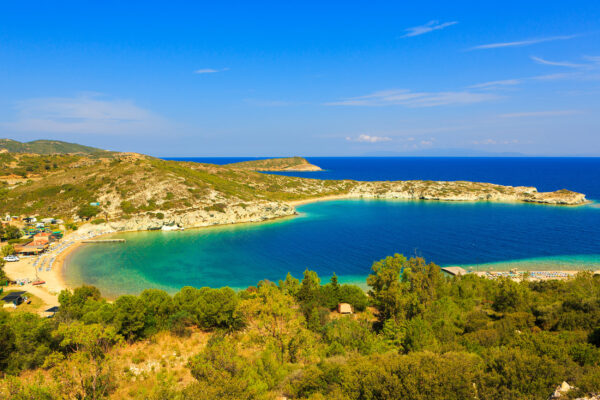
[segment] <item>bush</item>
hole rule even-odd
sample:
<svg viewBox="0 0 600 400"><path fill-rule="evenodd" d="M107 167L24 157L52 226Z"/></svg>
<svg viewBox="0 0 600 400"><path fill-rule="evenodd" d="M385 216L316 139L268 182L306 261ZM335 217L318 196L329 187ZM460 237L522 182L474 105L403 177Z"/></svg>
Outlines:
<svg viewBox="0 0 600 400"><path fill-rule="evenodd" d="M102 218L98 218L100 219L95 219L92 221L91 222L92 224L97 225L101 224L106 222L106 220Z"/></svg>
<svg viewBox="0 0 600 400"><path fill-rule="evenodd" d="M345 284L340 287L339 294L339 301L351 304L355 311L364 311L368 304L368 298L364 291L359 287L355 285Z"/></svg>
<svg viewBox="0 0 600 400"><path fill-rule="evenodd" d="M120 207L124 214L134 214L136 211L136 209L134 205L129 201L122 201L120 205Z"/></svg>
<svg viewBox="0 0 600 400"><path fill-rule="evenodd" d="M77 214L80 218L86 220L96 216L100 211L100 208L96 206L92 206L88 204L79 207Z"/></svg>

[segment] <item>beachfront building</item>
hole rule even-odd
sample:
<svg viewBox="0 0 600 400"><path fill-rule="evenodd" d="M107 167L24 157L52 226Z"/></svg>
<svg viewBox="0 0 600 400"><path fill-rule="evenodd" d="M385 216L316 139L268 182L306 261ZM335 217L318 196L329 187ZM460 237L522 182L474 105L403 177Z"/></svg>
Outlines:
<svg viewBox="0 0 600 400"><path fill-rule="evenodd" d="M3 298L2 299L8 306L15 307L23 303L26 299L23 295L27 292L22 291L18 291L16 292L12 292L7 295Z"/></svg>
<svg viewBox="0 0 600 400"><path fill-rule="evenodd" d="M23 244L18 244L14 245L15 254L24 256L31 255L37 255L42 253L49 248L49 242L39 241L33 241Z"/></svg>
<svg viewBox="0 0 600 400"><path fill-rule="evenodd" d="M54 241L54 238L52 233L48 232L38 232L40 233L36 233L33 237L33 241L37 243L45 243L49 244Z"/></svg>

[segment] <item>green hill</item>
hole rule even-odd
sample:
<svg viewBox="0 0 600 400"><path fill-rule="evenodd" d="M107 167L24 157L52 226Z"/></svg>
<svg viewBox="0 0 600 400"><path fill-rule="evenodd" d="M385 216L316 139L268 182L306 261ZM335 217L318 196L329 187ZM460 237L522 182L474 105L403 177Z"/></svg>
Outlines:
<svg viewBox="0 0 600 400"><path fill-rule="evenodd" d="M91 155L108 152L105 150L96 148L67 142L52 140L38 140L27 142L21 142L10 139L0 139L0 149L4 149L12 153L51 154L67 154L74 153Z"/></svg>

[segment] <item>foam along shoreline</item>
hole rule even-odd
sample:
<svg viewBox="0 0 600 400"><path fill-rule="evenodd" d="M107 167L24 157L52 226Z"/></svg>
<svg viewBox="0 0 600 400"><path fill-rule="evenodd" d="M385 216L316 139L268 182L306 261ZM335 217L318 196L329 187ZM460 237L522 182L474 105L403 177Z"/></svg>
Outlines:
<svg viewBox="0 0 600 400"><path fill-rule="evenodd" d="M67 258L87 240L121 232L136 232L149 230L149 222L146 218L138 224L133 217L133 224L124 225L117 221L99 225L85 224L78 230L66 236L47 254L41 257L55 258L51 269L46 271L47 263L43 266L42 271L37 271L38 277L47 282L42 287L29 285L18 287L33 292L40 297L44 296L47 303L53 305L57 304L57 296L61 290L72 288L66 283L65 270ZM190 229L197 229L238 224L254 224L260 222L274 222L282 219L294 217L298 215L295 207L311 203L340 200L367 200L371 199L388 200L407 200L417 201L421 200L438 201L475 202L488 201L506 203L524 203L524 201L515 199L509 200L482 200L477 198L443 199L417 199L413 197L406 197L403 193L398 196L396 192L391 195L385 195L361 192L353 192L336 195L324 196L286 202L285 207L270 209L268 214L259 217L239 220L225 218L218 221L208 221L196 226L185 224L181 224ZM5 270L8 276L13 280L27 279L34 282L36 270L33 264L35 257L20 259L22 260L15 263L7 263ZM57 254L52 252L66 243L70 243ZM160 224L179 223L165 218Z"/></svg>
<svg viewBox="0 0 600 400"><path fill-rule="evenodd" d="M226 220L223 222L212 222L206 223L196 226L187 226L186 229L200 229L225 226L229 225L252 224L269 222L273 222L289 218L293 218L299 215L295 207L307 204L330 201L343 200L397 200L420 201L413 199L380 197L378 196L368 197L351 193L332 195L285 202L289 207L290 212L278 213L274 215L262 216L261 218L248 220ZM98 238L110 234L123 232L141 232L151 230L141 224L125 227L119 226L118 221L105 224L97 225L86 224L80 228L80 231L86 231L85 237L80 237L76 243L68 247L55 262L56 273L60 275L56 280L58 282L56 286L61 290L68 287L64 278L64 270L67 257L70 254L83 244L82 241L91 238ZM162 221L158 221L162 224L177 223L166 218ZM501 203L523 203L522 201L514 200L512 201L495 201ZM456 202L479 202L484 200L460 200ZM429 200L432 201L445 201L443 200Z"/></svg>

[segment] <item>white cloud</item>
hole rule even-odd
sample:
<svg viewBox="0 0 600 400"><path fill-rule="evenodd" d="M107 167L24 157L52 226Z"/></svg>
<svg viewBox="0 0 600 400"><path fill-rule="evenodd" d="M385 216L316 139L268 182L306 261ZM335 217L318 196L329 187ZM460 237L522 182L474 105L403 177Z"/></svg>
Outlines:
<svg viewBox="0 0 600 400"><path fill-rule="evenodd" d="M491 88L501 86L511 86L520 84L523 81L520 79L508 79L506 80L500 80L487 82L469 86L469 88Z"/></svg>
<svg viewBox="0 0 600 400"><path fill-rule="evenodd" d="M556 116L573 115L578 114L582 114L583 112L579 110L552 110L550 111L545 111L523 112L501 114L500 117L505 118L533 117Z"/></svg>
<svg viewBox="0 0 600 400"><path fill-rule="evenodd" d="M470 142L471 144L478 145L502 145L517 144L521 142L517 139L501 140L491 139L493 138L487 138L489 139L478 140L474 140Z"/></svg>
<svg viewBox="0 0 600 400"><path fill-rule="evenodd" d="M346 137L346 140L350 141L370 143L385 142L393 140L389 137L381 136L374 136L363 134L362 134L355 138L350 137Z"/></svg>
<svg viewBox="0 0 600 400"><path fill-rule="evenodd" d="M229 68L217 69L207 68L203 68L205 69L199 69L194 71L195 74L209 74L221 72L229 70Z"/></svg>
<svg viewBox="0 0 600 400"><path fill-rule="evenodd" d="M583 58L594 63L599 64L600 64L600 56L584 56Z"/></svg>
<svg viewBox="0 0 600 400"><path fill-rule="evenodd" d="M330 106L376 106L403 105L409 107L427 107L447 105L466 104L477 103L497 99L498 96L486 93L476 93L467 91L451 92L414 92L404 89L399 89L395 90L388 90L376 92L363 96L348 98L324 104Z"/></svg>
<svg viewBox="0 0 600 400"><path fill-rule="evenodd" d="M536 80L540 80L544 81L551 80L556 80L572 78L576 76L575 73L557 73L553 74L549 74L532 77L531 79Z"/></svg>
<svg viewBox="0 0 600 400"><path fill-rule="evenodd" d="M458 21L454 21L442 23L438 21L433 20L423 25L409 28L405 29L407 33L401 37L404 37L402 38L418 36L424 34L429 33L433 31L443 29L450 26L454 25L458 23Z"/></svg>
<svg viewBox="0 0 600 400"><path fill-rule="evenodd" d="M566 67L571 68L583 68L588 67L587 65L583 64L577 64L569 62L563 61L562 62L550 61L534 56L529 57L536 62L540 64L554 66Z"/></svg>
<svg viewBox="0 0 600 400"><path fill-rule="evenodd" d="M166 126L166 122L160 117L136 105L131 100L107 99L98 94L87 94L71 98L36 98L18 102L16 106L17 113L14 121L1 123L0 126L14 131L44 133L116 134L139 133L150 133Z"/></svg>
<svg viewBox="0 0 600 400"><path fill-rule="evenodd" d="M569 35L567 36L558 36L542 38L517 41L486 44L475 46L470 48L469 50L478 50L499 48L525 46L540 43L559 40L566 40L571 39L576 37L578 35Z"/></svg>

